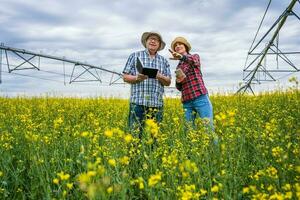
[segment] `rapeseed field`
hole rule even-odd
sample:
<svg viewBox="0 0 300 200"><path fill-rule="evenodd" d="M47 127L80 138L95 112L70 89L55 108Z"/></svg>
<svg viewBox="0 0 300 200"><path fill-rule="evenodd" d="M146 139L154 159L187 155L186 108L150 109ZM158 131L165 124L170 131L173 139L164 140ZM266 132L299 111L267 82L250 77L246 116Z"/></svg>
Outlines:
<svg viewBox="0 0 300 200"><path fill-rule="evenodd" d="M24 98L0 98L0 199L186 199L300 199L300 93L298 89L255 95L215 95L211 97L214 108L214 117L215 133L210 133L206 130L205 121L197 120L194 127L185 124L180 99L165 99L163 122L159 125L148 119L141 139L134 133L130 133L127 128L129 101L121 99L85 98L52 98L48 97ZM218 144L211 142L218 138Z"/></svg>

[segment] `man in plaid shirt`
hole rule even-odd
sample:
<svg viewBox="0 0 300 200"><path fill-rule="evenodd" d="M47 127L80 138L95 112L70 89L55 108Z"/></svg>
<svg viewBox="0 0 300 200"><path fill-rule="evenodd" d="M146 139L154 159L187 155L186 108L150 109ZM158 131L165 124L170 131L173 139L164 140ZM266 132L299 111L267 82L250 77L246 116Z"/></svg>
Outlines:
<svg viewBox="0 0 300 200"><path fill-rule="evenodd" d="M131 84L130 105L129 122L129 127L132 131L138 129L139 134L144 124L144 120L148 117L153 119L158 123L162 121L163 113L163 102L164 86L169 86L171 82L171 77L170 66L167 60L163 57L157 53L165 47L165 43L162 39L161 34L154 32L145 32L142 36L141 41L143 45L146 49L142 51L135 52L130 55L128 59L125 67L123 71L123 80L126 82ZM137 62L137 58L139 58L143 64L144 68L151 68L158 69L158 72L155 78L150 78L143 74L138 73L136 66Z"/></svg>

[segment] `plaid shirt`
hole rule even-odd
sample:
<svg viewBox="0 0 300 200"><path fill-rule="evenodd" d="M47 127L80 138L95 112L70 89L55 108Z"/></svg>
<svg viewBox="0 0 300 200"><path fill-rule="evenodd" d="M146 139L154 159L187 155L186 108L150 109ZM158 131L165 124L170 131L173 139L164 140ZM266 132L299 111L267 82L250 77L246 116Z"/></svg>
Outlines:
<svg viewBox="0 0 300 200"><path fill-rule="evenodd" d="M143 105L149 107L163 107L163 99L164 87L157 79L149 78L141 82L135 84L131 84L131 91L130 102L139 105ZM125 67L123 71L124 74L137 75L137 71L136 67L137 57L139 57L145 67L158 69L159 72L164 75L171 78L170 66L167 60L163 56L156 54L154 58L152 59L147 49L143 51L135 52L130 55L128 59Z"/></svg>
<svg viewBox="0 0 300 200"><path fill-rule="evenodd" d="M204 82L202 78L202 74L200 68L201 64L200 63L200 58L198 54L188 54L183 56L178 65L176 69L181 68L181 70L185 73L186 77L181 83L176 83L176 88L180 91L182 92L182 99L181 97L182 102L186 102L187 101L192 100L200 96L200 95L207 94L208 92L204 84Z"/></svg>

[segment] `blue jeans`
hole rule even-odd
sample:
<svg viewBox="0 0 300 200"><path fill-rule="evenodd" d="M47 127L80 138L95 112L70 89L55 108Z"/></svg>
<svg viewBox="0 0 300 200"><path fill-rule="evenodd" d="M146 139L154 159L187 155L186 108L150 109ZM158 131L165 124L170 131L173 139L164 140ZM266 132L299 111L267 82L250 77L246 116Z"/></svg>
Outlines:
<svg viewBox="0 0 300 200"><path fill-rule="evenodd" d="M198 114L201 118L205 118L209 119L209 128L210 126L211 130L214 130L213 121L213 108L211 103L207 94L204 95L202 95L194 99L183 103L183 107L185 111L185 118L188 122L192 122L194 126L195 117L196 118Z"/></svg>
<svg viewBox="0 0 300 200"><path fill-rule="evenodd" d="M141 137L142 130L144 126L144 123L146 119L153 119L158 123L160 123L162 121L163 115L163 107L148 107L143 105L139 105L131 103L130 102L129 117L128 124L130 131L136 131L139 133L139 137Z"/></svg>

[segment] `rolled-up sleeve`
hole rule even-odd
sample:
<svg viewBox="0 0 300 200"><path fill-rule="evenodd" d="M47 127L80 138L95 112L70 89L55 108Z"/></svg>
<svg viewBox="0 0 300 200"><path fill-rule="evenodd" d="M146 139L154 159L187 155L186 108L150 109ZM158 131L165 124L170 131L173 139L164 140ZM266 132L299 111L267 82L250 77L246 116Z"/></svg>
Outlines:
<svg viewBox="0 0 300 200"><path fill-rule="evenodd" d="M135 64L135 57L134 53L130 55L123 70L123 74L127 74L136 75Z"/></svg>
<svg viewBox="0 0 300 200"><path fill-rule="evenodd" d="M200 68L201 64L200 62L200 58L198 54L192 54L194 55L188 54L186 55L184 55L181 60L188 63L189 65L193 67Z"/></svg>

